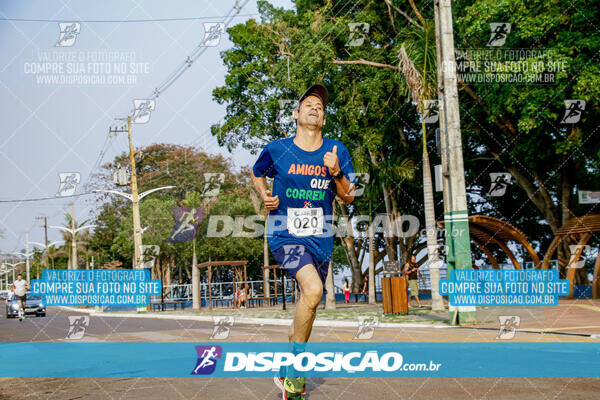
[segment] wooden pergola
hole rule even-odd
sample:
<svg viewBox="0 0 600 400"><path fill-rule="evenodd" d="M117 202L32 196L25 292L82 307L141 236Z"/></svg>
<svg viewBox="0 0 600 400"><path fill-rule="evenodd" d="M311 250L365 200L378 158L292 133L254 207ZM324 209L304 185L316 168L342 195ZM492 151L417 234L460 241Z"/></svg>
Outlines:
<svg viewBox="0 0 600 400"><path fill-rule="evenodd" d="M235 296L236 287L238 283L236 279L236 269L243 268L243 282L247 288L247 260L242 260L240 261L210 261L197 264L197 269L207 268L208 280L209 310L212 310L212 290L211 286L212 280L212 268L225 267L230 267L234 269L233 273L234 293ZM201 303L201 297L200 299L200 305Z"/></svg>
<svg viewBox="0 0 600 400"><path fill-rule="evenodd" d="M578 268L570 267L576 265L586 245L595 233L600 232L600 214L592 214L581 217L575 217L570 219L560 228L555 232L555 236L544 256L542 262L522 231L508 223L499 219L482 215L475 215L469 216L469 228L471 239L486 255L495 269L500 269L499 265L490 249L490 245L496 245L506 253L516 269L522 268L512 251L507 247L506 242L513 241L520 243L528 252L536 268L548 269L553 256L562 241L568 238L579 245L578 250L573 254L567 267L566 276L570 283L570 294L565 298L573 298L573 291L575 283L575 278ZM600 298L600 255L595 260L592 285L593 299ZM443 221L437 224L443 229Z"/></svg>
<svg viewBox="0 0 600 400"><path fill-rule="evenodd" d="M274 284L274 300L276 305L278 301L277 275L277 271L280 267L280 265L266 265L261 267L263 271L263 292L265 292L266 288L269 283L266 278L265 270L273 270L275 286ZM270 300L265 298L265 302Z"/></svg>
<svg viewBox="0 0 600 400"><path fill-rule="evenodd" d="M585 246L596 232L600 232L600 214L591 214L580 217L575 217L570 219L560 228L555 233L555 237L551 243L544 257L541 268L548 269L553 255L562 241L569 238L576 242L579 247L577 251L572 255L567 269L566 276L570 283L570 294L565 298L573 298L573 292L575 281L575 275L578 269L574 267L580 258ZM600 298L600 256L598 256L595 262L592 285L593 299Z"/></svg>
<svg viewBox="0 0 600 400"><path fill-rule="evenodd" d="M524 247L529 254L535 266L539 268L540 264L540 260L538 255L529 242L525 234L521 231L507 222L496 218L483 215L472 215L468 217L469 223L470 238L475 244L487 257L494 269L500 269L499 263L494 256L491 250L491 246L498 246L508 257L511 261L515 269L521 269L521 266L514 254L508 247L506 243L510 241L514 241L524 246ZM444 229L444 222L442 221L437 224Z"/></svg>

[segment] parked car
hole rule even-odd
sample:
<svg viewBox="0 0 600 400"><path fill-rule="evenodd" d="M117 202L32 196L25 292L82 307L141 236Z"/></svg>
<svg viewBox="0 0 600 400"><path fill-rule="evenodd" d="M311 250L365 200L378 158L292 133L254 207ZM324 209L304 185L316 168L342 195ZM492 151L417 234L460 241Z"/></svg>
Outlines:
<svg viewBox="0 0 600 400"><path fill-rule="evenodd" d="M28 292L27 296L25 308L25 315L30 314L35 314L36 316L43 317L46 315L46 308L42 301L40 296L30 295ZM6 314L7 318L18 317L18 312L19 308L18 301L15 296L11 301L6 301Z"/></svg>

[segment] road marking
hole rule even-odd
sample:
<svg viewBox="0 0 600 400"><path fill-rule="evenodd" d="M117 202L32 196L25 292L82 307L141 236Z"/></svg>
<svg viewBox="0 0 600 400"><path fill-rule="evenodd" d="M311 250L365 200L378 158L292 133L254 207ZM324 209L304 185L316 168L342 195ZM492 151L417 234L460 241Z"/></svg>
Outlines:
<svg viewBox="0 0 600 400"><path fill-rule="evenodd" d="M594 311L600 312L600 307L590 305L582 304L574 304L573 306L579 307L581 308L588 309Z"/></svg>
<svg viewBox="0 0 600 400"><path fill-rule="evenodd" d="M547 332L551 331L555 332L565 330L574 330L583 329L596 328L600 328L600 326L584 326L566 327L562 327L558 326L556 327L545 329L539 329L540 332Z"/></svg>

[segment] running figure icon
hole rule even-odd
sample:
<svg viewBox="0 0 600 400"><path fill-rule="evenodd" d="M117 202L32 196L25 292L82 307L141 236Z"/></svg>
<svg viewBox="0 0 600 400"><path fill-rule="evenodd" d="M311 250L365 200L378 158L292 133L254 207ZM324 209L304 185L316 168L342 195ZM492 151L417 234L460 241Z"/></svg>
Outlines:
<svg viewBox="0 0 600 400"><path fill-rule="evenodd" d="M193 372L194 374L198 374L200 370L207 368L214 365L216 363L213 359L217 357L216 348L214 346L210 348L205 350L204 351L201 356L203 359L196 367Z"/></svg>

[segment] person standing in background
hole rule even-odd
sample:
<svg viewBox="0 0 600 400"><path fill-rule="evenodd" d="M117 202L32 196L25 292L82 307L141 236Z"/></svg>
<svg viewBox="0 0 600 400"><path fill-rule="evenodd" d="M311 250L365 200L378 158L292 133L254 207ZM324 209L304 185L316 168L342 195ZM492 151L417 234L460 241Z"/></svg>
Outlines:
<svg viewBox="0 0 600 400"><path fill-rule="evenodd" d="M349 283L347 279L344 279L343 291L346 305L348 302L349 304L350 294L350 287Z"/></svg>

